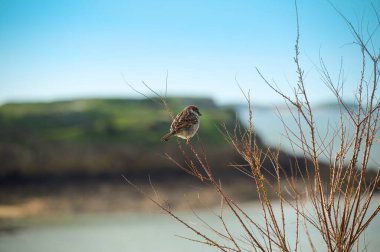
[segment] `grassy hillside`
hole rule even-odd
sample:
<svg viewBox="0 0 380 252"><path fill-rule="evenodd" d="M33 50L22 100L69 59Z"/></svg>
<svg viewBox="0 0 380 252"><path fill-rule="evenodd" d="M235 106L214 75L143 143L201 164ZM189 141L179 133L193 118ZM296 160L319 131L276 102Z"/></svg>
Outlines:
<svg viewBox="0 0 380 252"><path fill-rule="evenodd" d="M164 153L170 153L175 157L179 155L174 137L168 142L160 142L160 137L168 131L171 119L165 110L156 103L150 100L104 99L84 99L82 100L64 101L48 103L32 103L6 104L0 107L0 162L2 167L0 171L0 178L6 178L11 176L27 178L51 176L87 176L114 175L122 173L132 173L164 171L173 171L178 169L174 165L163 157ZM176 98L169 98L168 102L171 109L177 113L189 104L197 104L203 114L199 134L209 153L210 161L214 163L214 167L223 166L234 159L234 153L224 139L218 128L223 122L229 127L233 127L236 121L235 113L231 110L218 108L210 99Z"/></svg>

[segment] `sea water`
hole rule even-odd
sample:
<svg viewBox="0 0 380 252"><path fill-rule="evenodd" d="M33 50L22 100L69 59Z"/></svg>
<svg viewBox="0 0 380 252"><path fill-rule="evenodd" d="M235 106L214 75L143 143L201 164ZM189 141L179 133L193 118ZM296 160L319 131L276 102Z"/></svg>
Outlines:
<svg viewBox="0 0 380 252"><path fill-rule="evenodd" d="M303 155L302 151L299 147L299 142L297 139L300 135L298 127L291 112L296 111L290 111L286 108L258 108L260 109L253 108L253 126L258 136L266 145L284 150L291 155ZM339 109L335 106L331 107L323 107L314 110L314 118L316 131L317 147L320 161L329 162L330 155L328 153L331 148L334 157L336 155L340 145L340 133L339 131L341 123ZM369 168L376 169L380 169L380 132L378 131L371 149L371 153L368 165ZM349 122L348 114L343 112L343 125L345 129L346 137L350 138L354 135L355 131L353 124ZM240 108L238 113L243 123L248 124L248 118L249 114L247 108ZM307 126L305 121L301 120L301 126L304 131L306 141L311 144L310 130ZM295 132L296 136L292 135L291 131ZM325 147L327 151L321 152ZM285 131L288 126L288 133Z"/></svg>
<svg viewBox="0 0 380 252"><path fill-rule="evenodd" d="M183 236L193 239L201 239L180 223L166 214L158 213L130 213L128 214L106 214L76 215L61 217L38 218L31 220L18 221L18 225L14 225L15 229L9 229L0 233L0 252L7 252L96 252L137 252L141 251L148 252L173 252L177 251L186 252L200 251L199 252L219 251L214 248L181 238ZM380 232L380 216L377 216L366 230L366 242L369 251L377 252L380 245L380 240L377 236ZM294 251L295 241L296 215L290 207L286 205L284 212L286 221L287 239ZM216 240L222 241L211 233L202 221L197 218L192 211L183 211L176 213L186 222ZM224 217L231 233L237 237L242 238L244 233L242 227L230 211L224 210ZM224 230L222 224L217 216L208 210L200 210L196 212L206 223L220 231ZM260 224L264 224L261 208L256 201L242 206L248 214ZM315 229L309 227L309 231L317 251L325 251L323 240ZM304 251L311 251L302 225L300 225L300 232L299 247ZM280 209L278 203L274 203L274 211L276 218L280 218ZM376 195L371 206L372 211L380 202L380 196ZM220 209L216 208L214 213L220 213Z"/></svg>

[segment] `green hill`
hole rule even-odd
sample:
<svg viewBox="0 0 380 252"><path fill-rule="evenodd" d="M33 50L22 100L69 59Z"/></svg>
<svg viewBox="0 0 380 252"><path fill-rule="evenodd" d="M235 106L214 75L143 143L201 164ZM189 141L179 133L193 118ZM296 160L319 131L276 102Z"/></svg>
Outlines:
<svg viewBox="0 0 380 252"><path fill-rule="evenodd" d="M161 142L160 137L168 131L171 120L169 115L158 103L151 100L113 99L82 99L78 100L44 103L13 103L2 105L0 109L0 162L2 167L0 171L0 178L18 177L27 178L50 177L119 175L123 173L130 174L141 173L178 171L178 168L164 157L165 152L181 160L176 141L173 137L169 142ZM217 167L222 167L234 160L235 155L219 130L221 124L225 124L232 129L236 122L236 114L232 109L218 108L211 99L195 98L168 98L168 105L176 114L189 104L198 105L202 114L201 127L199 131L199 135L208 152L210 161Z"/></svg>

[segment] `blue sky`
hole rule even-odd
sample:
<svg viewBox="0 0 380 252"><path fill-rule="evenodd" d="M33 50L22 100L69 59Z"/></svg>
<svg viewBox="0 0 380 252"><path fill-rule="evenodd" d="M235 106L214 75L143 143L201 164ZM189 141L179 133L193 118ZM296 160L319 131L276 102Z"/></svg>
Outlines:
<svg viewBox="0 0 380 252"><path fill-rule="evenodd" d="M251 90L252 99L255 103L270 104L278 102L282 99L269 90L255 71L256 66L271 80L275 80L278 86L286 92L290 91L295 79L295 67L293 61L296 30L294 0L239 0L233 1L221 0L163 1L95 0L91 1L79 0L54 1L50 0L0 0L0 103L15 101L45 101L86 97L139 97L123 81L122 75L134 86L143 91L142 80L159 92L164 92L166 75L168 70L168 95L192 95L212 97L221 103L243 101L242 96L235 82L235 75L244 90ZM333 76L337 76L341 59L344 63L346 84L345 92L348 99L352 98L359 70L360 54L355 46L350 43L353 39L346 25L326 0L298 0L301 37L301 59L307 74L306 78L311 100L315 102L324 102L332 99L321 82L316 70L319 54L324 58ZM355 24L366 24L376 20L369 1L341 1L331 1ZM380 2L374 1L376 8L380 11Z"/></svg>

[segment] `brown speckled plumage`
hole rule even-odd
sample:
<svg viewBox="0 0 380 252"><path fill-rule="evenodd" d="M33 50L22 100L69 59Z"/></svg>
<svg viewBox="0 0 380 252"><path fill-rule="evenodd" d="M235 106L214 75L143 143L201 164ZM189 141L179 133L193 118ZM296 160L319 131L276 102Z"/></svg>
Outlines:
<svg viewBox="0 0 380 252"><path fill-rule="evenodd" d="M192 105L188 106L181 112L175 117L170 127L170 132L163 136L161 140L167 141L171 136L175 136L188 140L193 136L194 136L198 129L199 128L200 120L199 116L201 116L199 110L196 106Z"/></svg>

